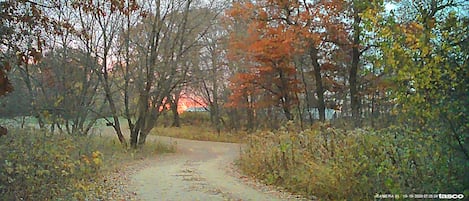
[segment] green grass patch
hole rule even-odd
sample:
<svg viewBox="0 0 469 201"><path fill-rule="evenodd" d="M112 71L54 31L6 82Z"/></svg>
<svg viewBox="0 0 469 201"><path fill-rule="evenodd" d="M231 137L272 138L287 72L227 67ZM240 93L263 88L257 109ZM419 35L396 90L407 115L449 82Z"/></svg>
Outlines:
<svg viewBox="0 0 469 201"><path fill-rule="evenodd" d="M179 138L194 140L207 141L221 142L242 143L244 142L248 135L247 133L237 132L238 133L222 132L218 133L214 128L208 127L197 126L187 125L188 126L176 127L158 127L153 129L151 134L154 135L165 136Z"/></svg>
<svg viewBox="0 0 469 201"><path fill-rule="evenodd" d="M176 147L150 141L143 148L135 150L124 149L115 139L107 137L91 136L80 137L61 134L52 134L46 131L32 129L26 130L10 129L8 135L0 137L0 200L108 200L107 196L110 187L103 181L104 176L118 168L132 163L139 159L153 156L161 153L174 151Z"/></svg>
<svg viewBox="0 0 469 201"><path fill-rule="evenodd" d="M21 116L23 117L5 118L0 118L0 125L2 125L11 128L9 127L20 128L21 126L28 127L35 127L39 124L38 123L37 119L31 116Z"/></svg>

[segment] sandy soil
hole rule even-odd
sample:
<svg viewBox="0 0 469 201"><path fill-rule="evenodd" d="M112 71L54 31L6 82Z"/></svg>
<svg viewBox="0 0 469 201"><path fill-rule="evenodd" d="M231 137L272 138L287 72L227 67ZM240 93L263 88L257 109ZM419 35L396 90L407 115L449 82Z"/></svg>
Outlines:
<svg viewBox="0 0 469 201"><path fill-rule="evenodd" d="M262 191L246 184L238 178L229 173L232 163L239 155L241 145L237 144L212 142L207 142L187 140L164 137L156 137L160 140L170 143L176 141L178 149L178 153L160 156L148 167L136 172L132 177L130 188L141 200L165 200L169 201L192 200L267 200L281 200L276 196Z"/></svg>
<svg viewBox="0 0 469 201"><path fill-rule="evenodd" d="M298 197L273 186L267 186L251 178L245 176L240 173L233 164L236 159L239 155L242 148L240 144L198 141L156 136L148 136L149 141L157 140L167 143L175 143L177 147L177 152L173 154L167 154L159 155L154 158L145 159L130 166L123 167L119 170L109 176L109 181L114 181L113 197L120 200L168 201L194 201L198 200L202 201L217 200L269 201L282 200L303 200ZM109 128L104 128L100 133L109 135L113 133Z"/></svg>

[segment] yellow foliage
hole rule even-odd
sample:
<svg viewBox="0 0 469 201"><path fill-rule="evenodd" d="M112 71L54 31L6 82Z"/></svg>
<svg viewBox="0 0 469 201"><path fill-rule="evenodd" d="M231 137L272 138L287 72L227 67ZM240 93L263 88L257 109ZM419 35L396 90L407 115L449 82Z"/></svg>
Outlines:
<svg viewBox="0 0 469 201"><path fill-rule="evenodd" d="M101 152L97 151L95 151L92 153L92 157L95 158L97 158L102 156Z"/></svg>
<svg viewBox="0 0 469 201"><path fill-rule="evenodd" d="M102 164L102 160L99 158L95 158L94 157L93 162L96 166L101 166Z"/></svg>

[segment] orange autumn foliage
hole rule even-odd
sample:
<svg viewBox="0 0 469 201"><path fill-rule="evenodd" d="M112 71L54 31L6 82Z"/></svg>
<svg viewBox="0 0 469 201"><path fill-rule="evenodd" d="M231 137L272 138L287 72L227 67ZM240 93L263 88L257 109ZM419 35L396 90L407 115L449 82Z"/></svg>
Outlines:
<svg viewBox="0 0 469 201"><path fill-rule="evenodd" d="M238 74L248 74L256 78L246 79L247 75L235 75L231 81L232 96L230 106L238 106L246 97L237 93L248 81L257 91L253 95L257 107L268 107L277 106L283 110L287 118L291 120L290 109L298 102L297 95L304 92L305 88L301 84L299 73L294 61L305 54L312 62L308 68L310 72L314 71L317 93L323 94L325 90L334 91L340 90L342 84L330 77L337 73L339 63L332 60L336 50L340 49L341 45L347 42L349 35L347 34L342 12L347 4L345 0L317 1L312 2L284 0L272 0L250 1L237 2L227 13L230 32L229 60L238 64ZM322 86L317 85L322 82Z"/></svg>
<svg viewBox="0 0 469 201"><path fill-rule="evenodd" d="M284 111L287 119L291 119L290 108L297 103L296 94L301 92L300 82L296 77L296 69L294 63L294 56L300 54L303 50L301 43L298 29L285 23L269 20L272 18L279 18L278 12L282 10L267 5L274 3L274 1L267 1L265 5L260 3L254 4L249 2L242 4L237 2L228 13L229 17L234 21L233 24L239 23L238 26L244 26L246 32L231 32L230 39L229 59L240 62L241 70L232 77L230 87L233 93L230 98L229 106L236 107L245 107L246 99L249 98L253 101L255 96L257 101L255 107L265 107L278 106ZM277 2L279 6L283 6L281 2Z"/></svg>

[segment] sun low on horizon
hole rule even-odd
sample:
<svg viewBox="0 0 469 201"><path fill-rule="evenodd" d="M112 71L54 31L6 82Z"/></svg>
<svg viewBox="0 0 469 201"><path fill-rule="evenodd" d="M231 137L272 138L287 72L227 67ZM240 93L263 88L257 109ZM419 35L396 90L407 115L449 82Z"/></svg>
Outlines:
<svg viewBox="0 0 469 201"><path fill-rule="evenodd" d="M178 102L178 113L181 114L185 112L188 108L197 107L205 107L207 106L203 100L199 97L191 95L192 96L181 96Z"/></svg>

